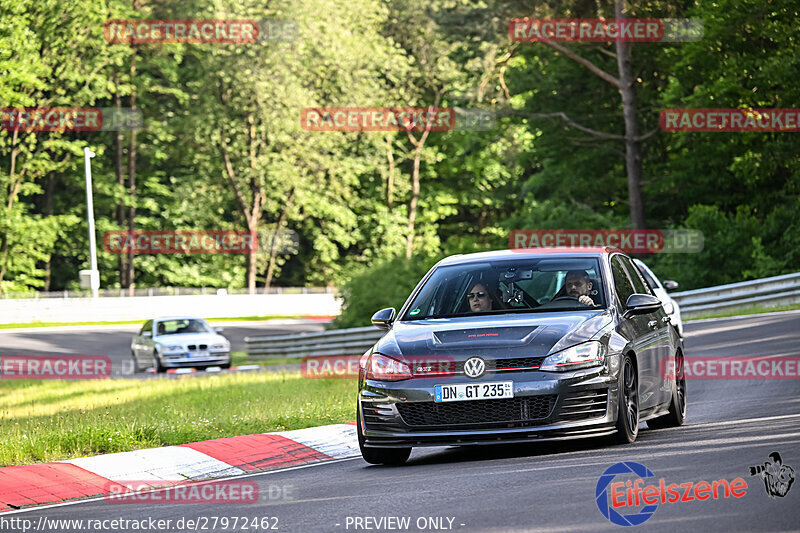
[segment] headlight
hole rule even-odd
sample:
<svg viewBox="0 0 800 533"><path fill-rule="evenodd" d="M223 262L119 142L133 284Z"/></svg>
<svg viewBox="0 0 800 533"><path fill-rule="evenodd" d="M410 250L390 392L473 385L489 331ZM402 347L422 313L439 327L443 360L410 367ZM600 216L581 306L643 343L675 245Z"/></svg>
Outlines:
<svg viewBox="0 0 800 533"><path fill-rule="evenodd" d="M606 349L604 345L599 342L593 341L589 341L566 349L545 358L541 365L539 370L544 371L567 371L603 365L606 353Z"/></svg>
<svg viewBox="0 0 800 533"><path fill-rule="evenodd" d="M396 381L408 379L412 377L411 369L407 364L384 355L375 353L366 361L366 375L367 379L371 379L385 381Z"/></svg>
<svg viewBox="0 0 800 533"><path fill-rule="evenodd" d="M674 310L674 306L672 302L667 302L663 304L664 311L665 309L666 314L670 315L673 314Z"/></svg>
<svg viewBox="0 0 800 533"><path fill-rule="evenodd" d="M227 345L223 343L218 343L220 344L215 344L210 348L215 349L225 349L228 347Z"/></svg>

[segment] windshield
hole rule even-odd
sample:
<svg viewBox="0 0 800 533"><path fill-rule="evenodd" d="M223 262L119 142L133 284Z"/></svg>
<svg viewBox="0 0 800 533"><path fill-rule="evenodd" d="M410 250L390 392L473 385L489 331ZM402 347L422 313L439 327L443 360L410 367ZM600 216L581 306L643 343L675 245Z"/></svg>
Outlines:
<svg viewBox="0 0 800 533"><path fill-rule="evenodd" d="M586 310L606 307L606 302L598 261L594 259L530 258L512 261L491 262L446 266L437 268L408 308L403 320L413 320L485 314L499 314L515 312L560 311Z"/></svg>
<svg viewBox="0 0 800 533"><path fill-rule="evenodd" d="M159 321L157 328L157 335L168 335L192 333L210 333L211 329L205 321L194 319L170 319L172 320Z"/></svg>

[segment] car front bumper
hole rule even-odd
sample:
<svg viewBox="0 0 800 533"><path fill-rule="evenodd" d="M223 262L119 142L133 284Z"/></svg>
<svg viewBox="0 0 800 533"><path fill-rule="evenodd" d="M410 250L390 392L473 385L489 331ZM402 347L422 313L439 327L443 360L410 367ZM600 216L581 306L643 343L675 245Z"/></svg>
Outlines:
<svg viewBox="0 0 800 533"><path fill-rule="evenodd" d="M230 352L212 352L204 355L190 354L182 354L175 356L165 355L161 357L162 365L166 368L176 368L202 366L210 366L230 363L231 359Z"/></svg>
<svg viewBox="0 0 800 533"><path fill-rule="evenodd" d="M562 373L530 371L488 373L477 379L464 377L430 377L394 382L366 380L360 389L358 407L366 447L436 446L558 440L609 435L616 431L618 396L618 372L608 363L603 367ZM505 399L474 400L437 403L433 401L433 385L463 383L477 384L498 381L513 381L514 398Z"/></svg>

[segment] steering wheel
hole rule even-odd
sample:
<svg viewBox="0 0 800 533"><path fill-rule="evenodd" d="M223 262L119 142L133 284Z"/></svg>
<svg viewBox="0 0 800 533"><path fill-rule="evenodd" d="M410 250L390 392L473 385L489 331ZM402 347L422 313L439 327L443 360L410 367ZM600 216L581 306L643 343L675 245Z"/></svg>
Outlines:
<svg viewBox="0 0 800 533"><path fill-rule="evenodd" d="M562 295L552 299L551 301L564 300L573 300L579 302L580 302L579 298L577 297L570 296L566 295Z"/></svg>

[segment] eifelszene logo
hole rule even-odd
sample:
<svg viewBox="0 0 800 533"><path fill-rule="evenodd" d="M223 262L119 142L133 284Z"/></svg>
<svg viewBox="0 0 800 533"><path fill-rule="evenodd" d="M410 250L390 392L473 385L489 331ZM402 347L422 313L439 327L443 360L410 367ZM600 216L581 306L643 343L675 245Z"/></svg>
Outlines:
<svg viewBox="0 0 800 533"><path fill-rule="evenodd" d="M790 489L795 478L794 470L791 466L783 464L780 453L776 451L769 454L769 461L759 465L749 467L750 472L750 476L760 476L764 481L765 489L768 496L772 497L784 497Z"/></svg>
<svg viewBox="0 0 800 533"><path fill-rule="evenodd" d="M655 513L660 503L690 502L724 498L741 498L747 493L747 482L740 477L730 481L722 479L711 482L704 481L667 484L663 477L658 479L658 483L644 486L644 478L654 478L655 474L642 464L629 461L617 463L605 470L598 480L596 487L596 503L602 515L613 523L622 526L634 526L644 523ZM634 480L612 482L617 476L634 477ZM635 512L623 514L629 508Z"/></svg>

